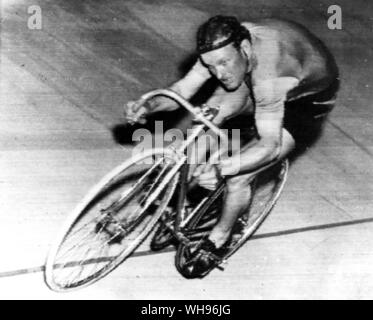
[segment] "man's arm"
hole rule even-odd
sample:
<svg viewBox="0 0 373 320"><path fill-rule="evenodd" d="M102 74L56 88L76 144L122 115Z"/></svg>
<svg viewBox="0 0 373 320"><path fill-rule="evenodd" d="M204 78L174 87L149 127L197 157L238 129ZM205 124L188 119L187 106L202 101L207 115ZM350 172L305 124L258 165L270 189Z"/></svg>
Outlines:
<svg viewBox="0 0 373 320"><path fill-rule="evenodd" d="M254 91L257 100L255 118L257 128L260 138L256 144L234 156L221 162L221 171L223 176L229 176L238 174L242 174L254 171L264 166L277 159L280 154L282 145L282 137L284 110L284 104L286 100L286 95L288 91L295 87L298 83L298 79L290 78L281 78L265 81L256 87Z"/></svg>
<svg viewBox="0 0 373 320"><path fill-rule="evenodd" d="M282 115L279 111L278 117L271 117L266 115L262 115L256 118L256 124L260 139L255 144L226 160L223 160L221 164L221 172L223 176L228 176L247 173L254 171L264 166L277 159L281 152L282 138Z"/></svg>

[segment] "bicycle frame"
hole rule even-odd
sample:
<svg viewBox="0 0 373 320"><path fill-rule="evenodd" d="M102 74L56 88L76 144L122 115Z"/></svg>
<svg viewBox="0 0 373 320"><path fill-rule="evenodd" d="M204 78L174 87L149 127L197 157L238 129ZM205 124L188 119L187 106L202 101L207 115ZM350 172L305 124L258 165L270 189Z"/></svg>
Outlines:
<svg viewBox="0 0 373 320"><path fill-rule="evenodd" d="M177 204L177 213L172 232L174 233L178 240L185 243L190 241L186 238L183 232L183 229L194 216L198 210L208 203L212 198L212 201L221 194L224 188L224 180L221 179L216 189L195 208L192 213L185 217L185 210L184 206L188 185L188 177L189 167L185 153L190 145L194 143L197 137L201 134L205 127L207 127L219 137L222 139L222 142L228 145L229 141L225 133L224 133L208 119L205 117L200 109L196 109L194 106L174 92L166 89L161 89L148 92L140 98L135 110L139 109L150 99L159 95L165 96L174 100L191 113L192 113L195 119L203 123L195 127L191 133L178 149L173 150L180 159L174 166L182 169L180 179L180 191ZM219 148L216 152L211 155L210 162L221 155Z"/></svg>

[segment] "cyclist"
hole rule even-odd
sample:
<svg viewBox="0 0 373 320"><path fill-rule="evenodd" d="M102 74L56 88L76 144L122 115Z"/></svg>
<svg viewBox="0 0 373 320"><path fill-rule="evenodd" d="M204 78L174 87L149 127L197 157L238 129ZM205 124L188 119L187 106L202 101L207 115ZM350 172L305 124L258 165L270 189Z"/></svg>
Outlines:
<svg viewBox="0 0 373 320"><path fill-rule="evenodd" d="M251 195L250 183L259 169L287 155L297 147L308 146L320 131L320 124L333 107L339 84L338 68L332 56L320 40L305 28L293 22L271 19L255 22L239 22L235 17L223 16L215 16L200 26L197 35L197 48L199 59L190 71L181 79L169 87L186 99L192 98L207 80L213 77L218 80L219 85L207 103L211 106L219 106L220 110L213 122L222 127L237 128L244 132L250 132L252 137L244 142L239 152L217 165L221 175L226 178L227 187L220 219L207 238L203 239L201 246L202 250L197 250L195 265L186 276L197 277L213 266L216 262L212 255L201 254L201 252L210 252L219 257L224 254L234 225L239 216L248 209ZM173 110L180 106L172 100L164 97L157 97L150 101L149 106L134 113L135 102L128 103L126 113L136 121L153 112ZM202 187L213 189L218 181L216 170L210 166L197 168L194 175Z"/></svg>

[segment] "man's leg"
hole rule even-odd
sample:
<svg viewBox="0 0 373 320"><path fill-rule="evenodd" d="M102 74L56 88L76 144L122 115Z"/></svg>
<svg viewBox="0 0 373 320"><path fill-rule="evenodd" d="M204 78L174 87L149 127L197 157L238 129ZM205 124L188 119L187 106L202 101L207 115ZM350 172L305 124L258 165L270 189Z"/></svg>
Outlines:
<svg viewBox="0 0 373 320"><path fill-rule="evenodd" d="M223 206L220 220L210 233L209 238L215 245L219 249L228 240L234 225L239 217L247 210L250 204L251 194L251 182L255 176L253 174L237 176L227 180L227 187L223 203Z"/></svg>
<svg viewBox="0 0 373 320"><path fill-rule="evenodd" d="M215 245L218 249L228 241L233 227L237 220L243 213L247 211L250 204L251 196L251 183L256 175L260 170L252 173L240 175L227 179L227 188L224 201L220 220L210 233L209 238ZM295 146L295 142L291 135L285 130L283 130L283 140L281 152L278 160L280 160L287 156Z"/></svg>

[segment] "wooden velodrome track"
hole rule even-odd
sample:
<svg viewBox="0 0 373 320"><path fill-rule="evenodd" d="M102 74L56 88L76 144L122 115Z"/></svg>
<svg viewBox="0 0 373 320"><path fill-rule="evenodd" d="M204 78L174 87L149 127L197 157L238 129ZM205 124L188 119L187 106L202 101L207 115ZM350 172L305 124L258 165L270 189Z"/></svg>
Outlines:
<svg viewBox="0 0 373 320"><path fill-rule="evenodd" d="M1 0L0 131L0 298L95 299L270 299L281 298L290 299L373 298L373 139L373 73L373 7L372 2L363 0L339 0L343 13L343 30L327 29L327 8L336 2L327 0L273 0L269 1L219 0L104 0L100 1L52 0ZM193 50L196 27L209 16L217 13L234 14L243 19L275 16L295 20L307 26L323 40L335 55L342 73L342 84L336 108L329 119L321 139L293 163L285 190L276 208L251 240L231 258L224 272L216 271L203 280L185 280L176 271L173 264L174 253L169 250L156 255L141 253L129 260L107 277L91 287L70 294L57 294L48 290L43 281L42 268L49 245L68 213L94 183L113 167L129 157L131 148L117 144L115 137L122 119L122 107L125 102L151 89L163 87L180 76L180 65ZM37 32L27 29L27 6L39 4L43 11L43 28ZM149 249L144 244L139 251L145 252Z"/></svg>

